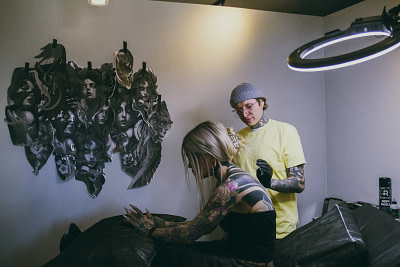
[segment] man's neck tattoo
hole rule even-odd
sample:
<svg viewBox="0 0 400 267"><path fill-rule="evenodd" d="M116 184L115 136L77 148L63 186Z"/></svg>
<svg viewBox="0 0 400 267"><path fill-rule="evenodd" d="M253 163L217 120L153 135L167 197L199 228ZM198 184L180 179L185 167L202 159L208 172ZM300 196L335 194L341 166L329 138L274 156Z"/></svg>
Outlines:
<svg viewBox="0 0 400 267"><path fill-rule="evenodd" d="M267 124L269 119L268 118L266 119L265 120L264 116L254 125L250 126L250 129L257 129L262 127L266 125Z"/></svg>

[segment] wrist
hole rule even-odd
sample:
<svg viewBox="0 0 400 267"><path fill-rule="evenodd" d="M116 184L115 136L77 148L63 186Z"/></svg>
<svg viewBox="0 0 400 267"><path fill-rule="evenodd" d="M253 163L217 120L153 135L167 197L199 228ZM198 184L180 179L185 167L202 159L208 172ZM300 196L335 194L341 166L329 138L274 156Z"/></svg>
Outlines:
<svg viewBox="0 0 400 267"><path fill-rule="evenodd" d="M165 226L166 222L162 219L156 216L153 216L153 220L154 224L153 228L163 228Z"/></svg>
<svg viewBox="0 0 400 267"><path fill-rule="evenodd" d="M150 229L147 235L147 236L151 237L153 233L153 232L157 229L154 227Z"/></svg>

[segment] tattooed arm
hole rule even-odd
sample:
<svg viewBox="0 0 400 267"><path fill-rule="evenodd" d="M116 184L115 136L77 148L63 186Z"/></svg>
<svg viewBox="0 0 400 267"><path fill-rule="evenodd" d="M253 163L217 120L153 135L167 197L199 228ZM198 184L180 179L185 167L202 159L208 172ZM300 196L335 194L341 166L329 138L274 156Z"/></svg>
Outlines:
<svg viewBox="0 0 400 267"><path fill-rule="evenodd" d="M211 233L219 223L238 201L237 193L230 191L226 184L222 184L216 188L207 204L204 208L193 220L179 223L167 222L166 223L164 228L155 228L151 235L154 238L163 240L170 243L190 243L196 240L203 235Z"/></svg>
<svg viewBox="0 0 400 267"><path fill-rule="evenodd" d="M298 165L287 169L287 174L288 178L283 180L273 179L271 179L271 186L270 188L276 191L284 193L301 193L305 188L304 163L303 165Z"/></svg>

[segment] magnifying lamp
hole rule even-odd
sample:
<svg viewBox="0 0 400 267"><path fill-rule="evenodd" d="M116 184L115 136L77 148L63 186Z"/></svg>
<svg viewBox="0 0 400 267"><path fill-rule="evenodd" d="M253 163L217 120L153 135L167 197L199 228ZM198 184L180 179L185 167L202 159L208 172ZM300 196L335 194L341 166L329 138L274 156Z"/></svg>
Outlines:
<svg viewBox="0 0 400 267"><path fill-rule="evenodd" d="M385 54L395 49L400 46L400 26L398 14L400 10L400 5L386 12L385 7L381 16L376 16L356 19L347 30L343 31L337 30L326 33L324 37L317 39L306 44L293 51L287 59L288 67L295 71L310 72L322 71L340 68L363 62ZM359 50L337 56L314 59L306 59L307 56L318 50L328 46L348 40L368 36L386 37L382 41Z"/></svg>

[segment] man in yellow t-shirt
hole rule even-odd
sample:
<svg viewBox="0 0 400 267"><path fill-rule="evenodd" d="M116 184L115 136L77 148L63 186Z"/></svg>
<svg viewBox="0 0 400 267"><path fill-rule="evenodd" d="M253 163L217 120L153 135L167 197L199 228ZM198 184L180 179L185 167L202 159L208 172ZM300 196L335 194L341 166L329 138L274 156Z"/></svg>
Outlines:
<svg viewBox="0 0 400 267"><path fill-rule="evenodd" d="M235 87L231 94L230 104L238 116L247 126L238 132L241 141L244 143L245 149L241 149L234 157L233 162L240 167L259 179L268 190L270 194L277 216L276 221L276 235L277 239L281 239L297 228L298 222L298 215L296 193L301 193L305 187L304 164L306 163L299 135L295 127L287 123L281 122L267 118L264 113L268 106L264 94L250 83L242 83Z"/></svg>

